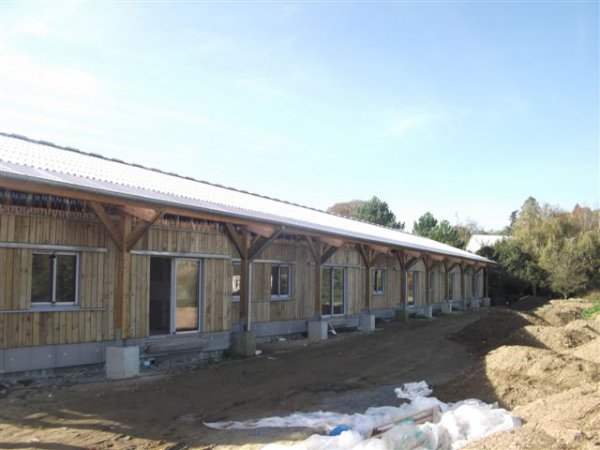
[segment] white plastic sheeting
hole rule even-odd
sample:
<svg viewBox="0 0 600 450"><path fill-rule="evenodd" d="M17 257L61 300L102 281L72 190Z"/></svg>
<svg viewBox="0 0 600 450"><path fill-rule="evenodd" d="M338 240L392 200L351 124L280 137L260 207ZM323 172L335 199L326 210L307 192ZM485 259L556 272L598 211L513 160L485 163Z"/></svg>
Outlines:
<svg viewBox="0 0 600 450"><path fill-rule="evenodd" d="M447 450L460 448L469 442L499 431L508 430L521 425L521 420L495 404L489 405L474 399L465 400L452 404L443 403L434 397L429 397L431 390L424 381L416 383L409 383L395 390L397 397L408 402L396 407L391 406L368 408L363 415L358 413L352 415L329 412L297 413L284 417L272 417L241 422L204 423L209 427L219 429L252 429L266 427L306 427L322 432L328 433L340 425L346 425L351 429L336 436L315 434L304 441L288 446L276 443L267 445L264 450L280 450L290 448L301 450L340 449L367 450L416 449ZM439 407L441 411L441 420L437 423L427 423L418 425L409 420L404 420L381 434L371 437L373 430L408 415L433 407Z"/></svg>

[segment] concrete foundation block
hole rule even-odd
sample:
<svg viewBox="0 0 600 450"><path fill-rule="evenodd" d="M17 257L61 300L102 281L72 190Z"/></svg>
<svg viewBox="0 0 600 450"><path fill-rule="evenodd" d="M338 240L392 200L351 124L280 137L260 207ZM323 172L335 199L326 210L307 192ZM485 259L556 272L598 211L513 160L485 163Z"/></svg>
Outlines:
<svg viewBox="0 0 600 450"><path fill-rule="evenodd" d="M491 305L491 298L487 297L484 297L483 300L483 306L486 307L490 307Z"/></svg>
<svg viewBox="0 0 600 450"><path fill-rule="evenodd" d="M308 343L314 343L322 341L327 339L328 325L327 321L321 320L312 320L308 322Z"/></svg>
<svg viewBox="0 0 600 450"><path fill-rule="evenodd" d="M470 301L470 307L473 309L478 309L480 306L480 299L478 298L472 298Z"/></svg>
<svg viewBox="0 0 600 450"><path fill-rule="evenodd" d="M361 314L359 318L359 326L358 328L363 331L369 332L375 330L375 315L367 314Z"/></svg>
<svg viewBox="0 0 600 450"><path fill-rule="evenodd" d="M139 347L135 346L123 347L118 347L110 346L106 348L106 362L105 366L107 379L119 379L133 377L139 374L140 357L139 356Z"/></svg>
<svg viewBox="0 0 600 450"><path fill-rule="evenodd" d="M424 305L426 306L422 306L419 311L419 315L429 319L433 318L433 309L432 305Z"/></svg>
<svg viewBox="0 0 600 450"><path fill-rule="evenodd" d="M452 312L452 303L448 302L444 302L440 304L441 308L441 312L444 314L451 314Z"/></svg>
<svg viewBox="0 0 600 450"><path fill-rule="evenodd" d="M256 336L254 332L248 331L241 331L232 333L231 338L231 349L232 353L238 356L246 357L250 357L255 356L256 352Z"/></svg>

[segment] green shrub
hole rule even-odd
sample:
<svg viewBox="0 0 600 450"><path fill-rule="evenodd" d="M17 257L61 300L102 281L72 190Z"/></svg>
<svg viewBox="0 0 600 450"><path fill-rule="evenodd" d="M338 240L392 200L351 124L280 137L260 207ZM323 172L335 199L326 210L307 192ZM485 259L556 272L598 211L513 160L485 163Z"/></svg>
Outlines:
<svg viewBox="0 0 600 450"><path fill-rule="evenodd" d="M596 291L587 295L585 298L591 302L592 306L586 309L582 313L582 317L586 319L590 318L596 314L600 313L600 292Z"/></svg>

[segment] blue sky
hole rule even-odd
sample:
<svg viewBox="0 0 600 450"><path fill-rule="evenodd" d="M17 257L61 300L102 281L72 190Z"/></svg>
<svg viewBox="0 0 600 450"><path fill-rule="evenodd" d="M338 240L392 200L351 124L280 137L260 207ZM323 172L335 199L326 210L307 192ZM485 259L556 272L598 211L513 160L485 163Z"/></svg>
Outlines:
<svg viewBox="0 0 600 450"><path fill-rule="evenodd" d="M451 222L474 220L487 229L506 226L509 215L529 196L570 210L577 202L597 209L600 205L599 2L161 2L0 2L0 129L201 179L323 209L337 202L377 196L388 202L397 217L409 225L426 211Z"/></svg>

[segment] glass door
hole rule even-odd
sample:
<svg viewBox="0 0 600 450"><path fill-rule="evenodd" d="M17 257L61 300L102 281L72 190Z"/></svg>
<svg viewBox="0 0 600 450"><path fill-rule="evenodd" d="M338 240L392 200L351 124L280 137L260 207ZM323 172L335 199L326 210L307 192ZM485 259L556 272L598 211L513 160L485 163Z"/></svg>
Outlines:
<svg viewBox="0 0 600 450"><path fill-rule="evenodd" d="M332 268L323 268L322 285L322 315L326 316L333 315L343 315L345 312L345 268L333 267Z"/></svg>
<svg viewBox="0 0 600 450"><path fill-rule="evenodd" d="M199 288L199 280L200 268L198 260L184 259L176 259L175 264L175 332L188 331L197 331L199 328L199 305L200 301Z"/></svg>

